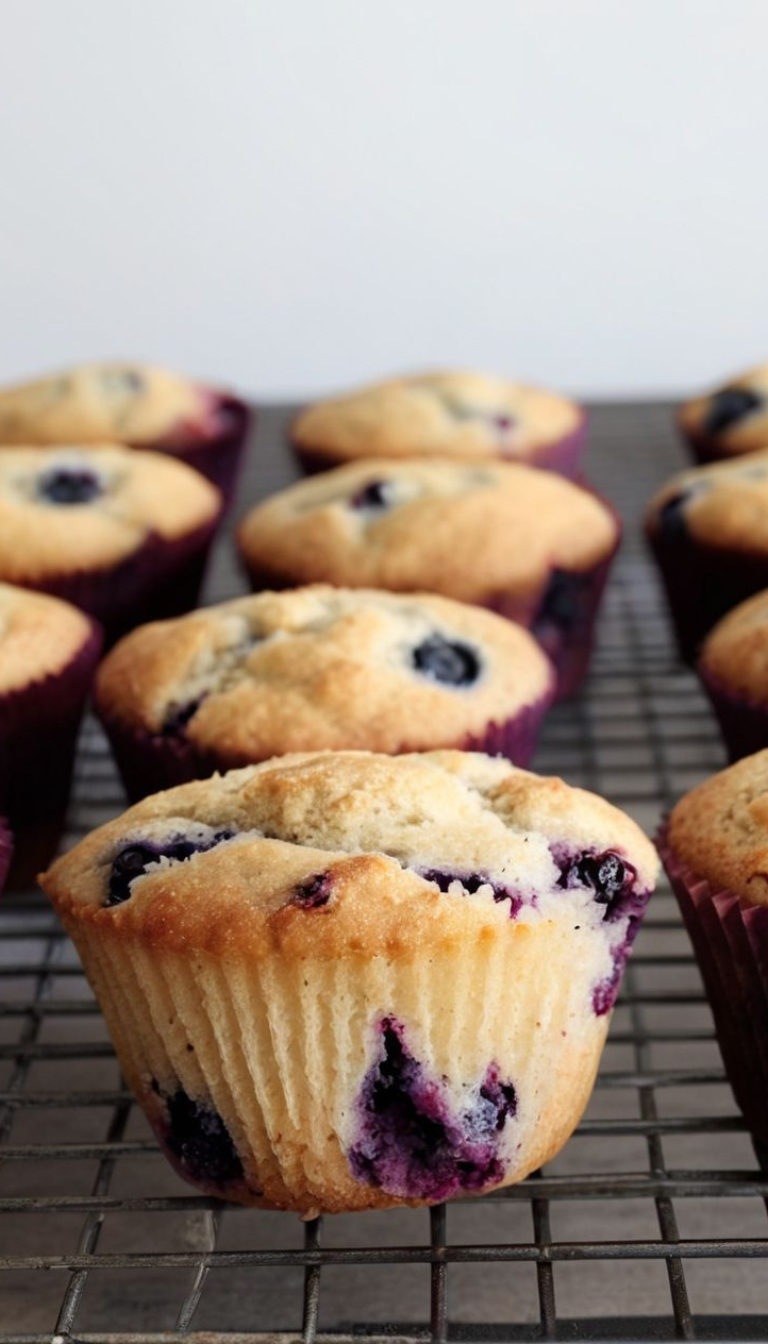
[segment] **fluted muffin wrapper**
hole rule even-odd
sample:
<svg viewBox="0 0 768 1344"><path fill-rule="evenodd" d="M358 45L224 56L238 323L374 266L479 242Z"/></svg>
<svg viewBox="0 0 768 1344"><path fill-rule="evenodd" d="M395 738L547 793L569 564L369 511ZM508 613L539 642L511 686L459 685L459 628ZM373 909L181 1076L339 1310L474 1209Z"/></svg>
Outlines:
<svg viewBox="0 0 768 1344"><path fill-rule="evenodd" d="M136 550L117 565L47 575L42 579L26 579L21 575L13 577L16 584L52 594L76 606L99 622L103 629L106 647L139 624L183 614L196 606L207 566L209 555L221 518L221 510L215 517L178 538L169 541L154 533L150 534Z"/></svg>
<svg viewBox="0 0 768 1344"><path fill-rule="evenodd" d="M6 819L0 815L0 893L1 895L10 867L13 854L13 837Z"/></svg>
<svg viewBox="0 0 768 1344"><path fill-rule="evenodd" d="M704 639L719 620L741 602L768 587L768 557L746 551L737 552L724 550L702 544L690 537L682 539L666 539L657 531L649 529L647 534L650 547L660 573L681 659L690 664L694 663Z"/></svg>
<svg viewBox="0 0 768 1344"><path fill-rule="evenodd" d="M182 1176L212 1195L247 1204L292 1210L305 1214L438 1202L447 1196L476 1193L518 1181L559 1151L580 1118L592 1088L610 1017L593 1010L594 979L606 967L602 939L587 943L584 956L573 957L572 917L542 921L535 927L501 919L493 931L479 921L476 933L382 957L348 949L334 956L292 956L273 950L256 957L234 942L222 956L200 949L182 952L125 932L111 910L84 918L61 911L107 1019L123 1070L169 1159ZM459 1132L471 1113L480 1115L481 1143L453 1138L440 1169L403 1182L402 1151L414 1110L404 1112L405 1139L396 1124L383 1143L371 1142L366 1105L388 1022L410 1055L411 1100L434 1115L450 1112ZM441 1150L434 1124L426 1132L427 1163ZM324 909L306 909L299 917L317 921L329 917Z"/></svg>
<svg viewBox="0 0 768 1344"><path fill-rule="evenodd" d="M15 886L29 885L54 854L63 830L70 793L75 751L80 723L101 650L102 633L94 623L81 647L62 669L0 696L0 811L7 817L14 836L14 855L9 880Z"/></svg>
<svg viewBox="0 0 768 1344"><path fill-rule="evenodd" d="M588 416L582 411L578 425L569 433L553 443L539 447L529 456L500 453L488 460L508 462L520 462L526 465L554 472L574 481L581 480L581 466L588 435ZM328 452L321 453L305 450L291 438L291 446L305 475L314 475L347 463L351 459ZM393 466L405 459L392 457ZM364 462L363 457L354 461ZM487 460L478 458L478 463Z"/></svg>
<svg viewBox="0 0 768 1344"><path fill-rule="evenodd" d="M710 671L699 661L697 668L698 676L714 710L728 754L730 763L768 747L768 706L760 704L732 691L723 680Z"/></svg>
<svg viewBox="0 0 768 1344"><path fill-rule="evenodd" d="M658 840L660 854L682 912L694 949L714 1018L718 1042L733 1093L753 1135L768 1143L768 907L752 904L731 890L717 888L691 871L676 855L664 826Z"/></svg>
<svg viewBox="0 0 768 1344"><path fill-rule="evenodd" d="M110 743L128 799L133 802L153 793L246 764L255 764L269 757L255 754L249 761L232 761L200 748L181 732L177 734L158 733L126 724L110 713L107 706L97 703L96 710ZM483 732L467 735L458 742L440 740L402 745L401 752L457 748L504 756L523 769L528 766L536 750L542 725L553 698L553 689L549 690L534 702L521 708L507 720L489 722ZM299 749L309 751L316 749L316 743L308 739ZM373 742L368 749L379 750Z"/></svg>
<svg viewBox="0 0 768 1344"><path fill-rule="evenodd" d="M255 411L239 398L218 395L215 400L215 409L220 427L216 433L199 439L190 438L178 444L152 444L154 450L180 459L196 470L219 488L228 506L233 502L241 468L245 445L250 431L255 421Z"/></svg>

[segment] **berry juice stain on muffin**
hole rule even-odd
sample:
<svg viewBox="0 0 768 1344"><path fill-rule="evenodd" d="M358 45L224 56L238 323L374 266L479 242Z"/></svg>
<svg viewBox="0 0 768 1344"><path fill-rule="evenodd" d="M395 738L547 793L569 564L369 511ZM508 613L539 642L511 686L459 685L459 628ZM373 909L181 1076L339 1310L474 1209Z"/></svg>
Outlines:
<svg viewBox="0 0 768 1344"><path fill-rule="evenodd" d="M596 904L605 907L603 921L620 927L620 937L612 945L613 968L609 976L595 987L593 997L594 1012L602 1016L613 1007L619 988L621 976L639 929L649 898L649 893L638 884L636 869L613 850L601 853L585 852L570 856L566 847L554 845L553 855L561 873L559 884L565 890L582 889L592 891Z"/></svg>
<svg viewBox="0 0 768 1344"><path fill-rule="evenodd" d="M196 854L206 852L234 836L235 832L229 828L206 833L207 828L198 828L197 838L176 834L161 842L137 840L122 848L112 861L109 879L107 906L119 905L131 898L133 881L164 863L182 863Z"/></svg>
<svg viewBox="0 0 768 1344"><path fill-rule="evenodd" d="M313 910L326 907L332 895L333 885L333 875L327 872L317 874L297 886L295 890L294 901L304 909Z"/></svg>
<svg viewBox="0 0 768 1344"><path fill-rule="evenodd" d="M379 1056L364 1080L358 1102L359 1132L348 1158L356 1179L376 1185L388 1193L411 1199L444 1200L461 1191L479 1191L504 1179L504 1164L499 1154L500 1139L508 1122L514 1119L518 1104L513 1084L500 1081L498 1068L491 1064L475 1096L465 1111L456 1115L441 1080L430 1077L405 1044L405 1027L389 1016L378 1023Z"/></svg>
<svg viewBox="0 0 768 1344"><path fill-rule="evenodd" d="M165 1123L159 1126L161 1141L171 1156L190 1180L221 1188L244 1181L243 1166L227 1127L218 1112L208 1103L192 1099L181 1087L169 1095L163 1095L157 1081L152 1079L152 1089L164 1102L166 1114Z"/></svg>
<svg viewBox="0 0 768 1344"><path fill-rule="evenodd" d="M482 873L463 874L435 869L425 869L419 874L427 881L435 883L442 892L448 892L455 883L466 892L472 895L476 894L482 888L488 887L492 892L494 901L498 903L508 900L510 917L515 918L524 904L524 897L516 892L508 885L493 880L489 875Z"/></svg>

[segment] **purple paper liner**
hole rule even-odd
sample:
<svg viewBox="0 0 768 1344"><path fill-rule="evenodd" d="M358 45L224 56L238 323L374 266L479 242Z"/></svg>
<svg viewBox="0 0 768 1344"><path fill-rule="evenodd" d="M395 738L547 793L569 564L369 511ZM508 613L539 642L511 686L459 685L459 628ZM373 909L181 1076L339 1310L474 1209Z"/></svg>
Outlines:
<svg viewBox="0 0 768 1344"><path fill-rule="evenodd" d="M0 696L0 810L7 818L14 837L14 852L9 881L14 886L28 885L53 856L62 832L69 798L78 730L102 646L102 631L93 623L83 644L64 669Z"/></svg>
<svg viewBox="0 0 768 1344"><path fill-rule="evenodd" d="M751 701L746 697L733 692L724 682L705 667L700 659L696 667L699 678L715 713L728 754L729 762L733 762L768 747L768 705Z"/></svg>
<svg viewBox="0 0 768 1344"><path fill-rule="evenodd" d="M152 532L135 552L114 566L74 572L27 581L20 577L13 577L17 585L49 593L78 607L102 625L106 647L139 624L183 614L196 606L210 551L221 518L222 506L213 518L180 538L169 541Z"/></svg>
<svg viewBox="0 0 768 1344"><path fill-rule="evenodd" d="M256 764L270 757L255 754L249 761L227 759L212 752L204 752L182 735L156 733L124 725L97 697L95 708L109 741L128 798L132 803L159 791L247 764ZM491 721L481 734L468 734L457 743L437 740L431 743L422 742L416 747L403 744L398 755L414 750L456 749L504 756L524 769L530 762L536 749L543 720L553 700L554 688L553 684L537 701L523 707L508 719L500 722ZM302 746L292 749L310 751L317 749L317 744L309 738ZM369 749L377 750L373 742Z"/></svg>
<svg viewBox="0 0 768 1344"><path fill-rule="evenodd" d="M693 663L703 640L718 621L738 604L768 587L768 557L746 552L735 552L706 545L687 535L664 538L654 527L648 527L646 533L650 548L658 567L665 591L680 655L684 662Z"/></svg>
<svg viewBox="0 0 768 1344"><path fill-rule="evenodd" d="M715 888L692 872L675 854L668 839L668 827L663 826L656 841L693 945L712 1010L723 1062L736 1099L751 1132L763 1142L768 1142L768 907L751 904L732 891Z"/></svg>
<svg viewBox="0 0 768 1344"><path fill-rule="evenodd" d="M151 446L154 450L178 458L199 472L221 490L226 506L233 502L238 482L245 444L256 417L256 411L238 398L221 395L215 398L214 408L219 428L216 434L198 438L191 437L177 444L158 442Z"/></svg>
<svg viewBox="0 0 768 1344"><path fill-rule="evenodd" d="M529 457L517 457L511 454L500 453L487 458L477 458L478 466L487 462L513 462L554 472L574 481L581 480L581 463L588 435L588 415L582 410L577 426L565 436L551 444L537 448ZM313 475L355 462L361 464L367 459L361 456L352 458L336 455L330 452L314 452L301 448L290 435L290 445L305 475ZM391 460L393 465L414 460L430 461L432 457L461 464L475 459L464 459L448 454L446 459L441 459L439 454L426 454L421 457L416 453L401 457L393 456Z"/></svg>
<svg viewBox="0 0 768 1344"><path fill-rule="evenodd" d="M13 854L13 837L5 817L0 816L0 894L1 894L9 871Z"/></svg>

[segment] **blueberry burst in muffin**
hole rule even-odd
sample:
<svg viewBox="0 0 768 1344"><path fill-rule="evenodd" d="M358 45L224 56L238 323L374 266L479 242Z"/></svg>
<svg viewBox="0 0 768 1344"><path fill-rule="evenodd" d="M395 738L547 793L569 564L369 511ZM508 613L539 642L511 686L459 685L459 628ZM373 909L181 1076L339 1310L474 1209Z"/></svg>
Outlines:
<svg viewBox="0 0 768 1344"><path fill-rule="evenodd" d="M518 460L572 477L577 475L586 437L586 415L578 405L557 393L477 373L453 372L392 379L310 406L295 419L291 435L298 455L308 470L315 471L363 458L441 457L470 462L498 459Z"/></svg>
<svg viewBox="0 0 768 1344"><path fill-rule="evenodd" d="M233 485L249 421L248 407L236 397L158 367L130 362L88 363L0 391L0 445L98 444L111 441L168 453L182 458L228 493Z"/></svg>
<svg viewBox="0 0 768 1344"><path fill-rule="evenodd" d="M238 544L254 589L288 587L320 581L344 587L369 587L401 592L431 592L494 610L530 628L556 667L559 697L575 692L587 670L598 609L611 561L619 543L620 525L613 511L592 493L554 474L515 463L471 467L445 461L373 462L344 466L292 486L256 506L239 525Z"/></svg>
<svg viewBox="0 0 768 1344"><path fill-rule="evenodd" d="M220 492L191 468L166 456L109 445L95 447L19 448L0 450L0 579L63 597L99 620L110 639L141 621L182 611L194 605L222 508Z"/></svg>
<svg viewBox="0 0 768 1344"><path fill-rule="evenodd" d="M646 512L646 532L664 583L682 657L692 662L702 642L717 621L739 603L768 586L768 451L762 451L744 459L690 469L675 476L651 499Z"/></svg>
<svg viewBox="0 0 768 1344"><path fill-rule="evenodd" d="M678 424L694 455L701 462L729 458L752 452L768 446L768 364L762 364L708 393L690 400L678 410Z"/></svg>
<svg viewBox="0 0 768 1344"><path fill-rule="evenodd" d="M241 598L175 620L143 626L120 642L99 669L96 707L110 738L130 797L134 798L198 777L298 750L367 749L390 753L450 746L501 752L522 766L529 762L554 686L552 667L534 640L524 629L494 614L437 597L315 587Z"/></svg>
<svg viewBox="0 0 768 1344"><path fill-rule="evenodd" d="M92 834L44 875L43 884L79 950L116 1045L120 1063L170 1160L183 1176L210 1193L247 1204L310 1213L427 1203L510 1185L552 1157L569 1137L590 1095L620 977L656 877L656 852L631 820L593 795L521 771L504 761L470 753L442 752L398 757L356 753L294 755L161 793Z"/></svg>

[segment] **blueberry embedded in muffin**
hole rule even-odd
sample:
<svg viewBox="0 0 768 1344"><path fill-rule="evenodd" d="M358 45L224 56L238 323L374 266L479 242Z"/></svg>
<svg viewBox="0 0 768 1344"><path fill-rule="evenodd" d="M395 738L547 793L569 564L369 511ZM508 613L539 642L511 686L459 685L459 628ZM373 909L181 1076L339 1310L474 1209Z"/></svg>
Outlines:
<svg viewBox="0 0 768 1344"><path fill-rule="evenodd" d="M238 599L171 621L143 627L121 642L100 666L95 705L111 741L130 797L136 798L186 780L298 750L367 749L392 753L452 746L501 752L520 764L528 764L553 693L553 673L548 661L529 633L494 614L435 596L319 586Z"/></svg>
<svg viewBox="0 0 768 1344"><path fill-rule="evenodd" d="M656 876L654 851L631 821L602 800L479 754L440 752L399 758L347 752L289 756L154 796L87 838L47 873L43 884L77 945L106 1016L124 1070L171 1161L188 1180L230 1200L305 1213L425 1203L511 1184L555 1154L571 1132L589 1096L624 961Z"/></svg>
<svg viewBox="0 0 768 1344"><path fill-rule="evenodd" d="M762 365L705 395L694 398L681 406L678 413L678 424L695 457L702 463L749 453L768 446L768 365Z"/></svg>
<svg viewBox="0 0 768 1344"><path fill-rule="evenodd" d="M345 466L294 485L256 506L243 520L237 533L240 551L254 588L277 588L319 582L403 592L427 591L492 609L533 629L557 668L559 696L575 692L587 669L599 603L621 529L613 510L587 490L557 476L516 463L467 466L445 461L373 462Z"/></svg>
<svg viewBox="0 0 768 1344"><path fill-rule="evenodd" d="M220 492L191 468L168 457L110 445L96 447L12 448L0 450L0 579L62 596L101 622L110 640L140 621L186 609L196 601L208 551L222 512Z"/></svg>
<svg viewBox="0 0 768 1344"><path fill-rule="evenodd" d="M471 463L501 459L516 460L557 471L569 477L577 476L586 437L586 418L583 409L567 398L556 393L478 373L434 373L390 380L308 406L294 421L291 438L300 459L308 470L315 471L367 458L401 460L416 457L452 459Z"/></svg>

